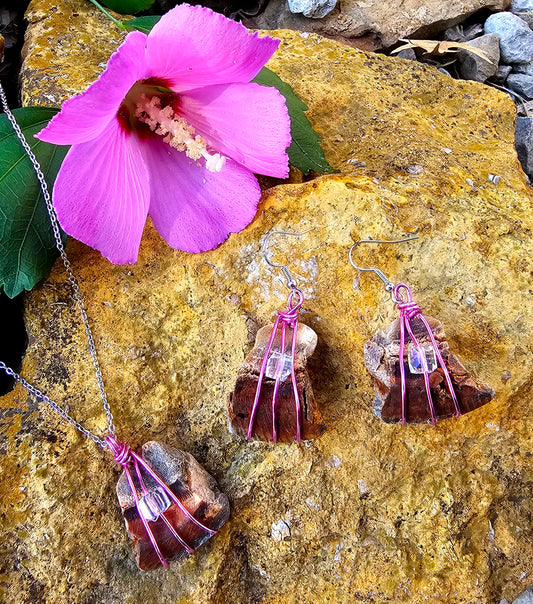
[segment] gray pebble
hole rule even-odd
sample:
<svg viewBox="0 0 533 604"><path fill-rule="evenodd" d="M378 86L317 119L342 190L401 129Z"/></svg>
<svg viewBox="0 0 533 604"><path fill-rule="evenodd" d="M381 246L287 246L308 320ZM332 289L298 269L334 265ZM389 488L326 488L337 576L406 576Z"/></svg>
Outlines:
<svg viewBox="0 0 533 604"><path fill-rule="evenodd" d="M533 32L524 21L517 16L509 12L502 12L491 15L485 22L485 33L497 33L500 38L500 48L501 58L504 63L530 63L533 59Z"/></svg>
<svg viewBox="0 0 533 604"><path fill-rule="evenodd" d="M513 68L507 65L499 65L497 72L494 77L490 80L497 84L504 84L507 78L510 74Z"/></svg>
<svg viewBox="0 0 533 604"><path fill-rule="evenodd" d="M467 42L483 34L483 27L480 23L476 23L470 26L465 26L462 24L455 25L444 31L444 39L446 40L458 42Z"/></svg>
<svg viewBox="0 0 533 604"><path fill-rule="evenodd" d="M525 173L532 177L533 177L533 117L517 117L516 121L515 144L519 160Z"/></svg>
<svg viewBox="0 0 533 604"><path fill-rule="evenodd" d="M489 78L497 74L500 57L499 35L495 34L486 34L469 42L470 45L483 51L492 62L489 62L477 55L462 49L458 55L458 61L459 73L463 79L474 80L480 82L484 82Z"/></svg>
<svg viewBox="0 0 533 604"><path fill-rule="evenodd" d="M533 63L527 63L529 64L515 65L513 67L513 71L516 73L527 74L525 75L533 76Z"/></svg>
<svg viewBox="0 0 533 604"><path fill-rule="evenodd" d="M507 79L507 86L513 90L521 94L529 99L533 99L533 76L528 75L519 73L514 73L509 75Z"/></svg>
<svg viewBox="0 0 533 604"><path fill-rule="evenodd" d="M530 11L523 11L514 13L520 18L526 22L529 27L533 30L533 10L528 10Z"/></svg>
<svg viewBox="0 0 533 604"><path fill-rule="evenodd" d="M409 48L401 51L395 55L404 59L412 60L416 61L417 57L415 52L413 48Z"/></svg>
<svg viewBox="0 0 533 604"><path fill-rule="evenodd" d="M288 0L289 9L293 13L303 13L304 17L317 18L321 18L325 16L335 8L337 0Z"/></svg>
<svg viewBox="0 0 533 604"><path fill-rule="evenodd" d="M512 604L533 604L533 588L529 588L520 595L519 594L518 598L514 600Z"/></svg>
<svg viewBox="0 0 533 604"><path fill-rule="evenodd" d="M512 12L528 11L533 11L533 0L512 0L511 7Z"/></svg>

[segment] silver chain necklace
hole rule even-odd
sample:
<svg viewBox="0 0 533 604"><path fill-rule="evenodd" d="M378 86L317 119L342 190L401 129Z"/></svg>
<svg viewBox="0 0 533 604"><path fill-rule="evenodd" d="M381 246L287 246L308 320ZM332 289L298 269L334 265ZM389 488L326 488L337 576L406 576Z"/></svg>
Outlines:
<svg viewBox="0 0 533 604"><path fill-rule="evenodd" d="M58 222L43 172L22 131L8 105L3 88L0 83L0 98L3 109L36 173L51 222L56 245L64 265L86 332L89 350L107 422L107 434L103 439L82 426L62 407L0 360L0 368L24 387L38 400L47 404L66 422L102 448L110 450L116 462L125 469L117 484L117 494L127 526L129 536L133 539L138 566L145 571L160 566L168 567L168 561L184 557L216 533L229 517L229 504L226 496L220 492L214 480L191 455L154 441L143 444L141 455L133 451L128 446L116 439L113 416L108 402L92 333L78 284L65 251ZM195 489L190 488L192 476L195 481ZM187 541L182 535L187 533Z"/></svg>
<svg viewBox="0 0 533 604"><path fill-rule="evenodd" d="M4 90L0 83L0 97L3 109L13 128L19 140L30 160L39 182L51 222L56 245L62 260L73 291L73 295L81 314L89 344L89 349L95 372L97 382L106 416L109 434L115 437L115 428L112 415L104 386L93 337L77 281L65 252L64 246L62 241L60 229L44 175L37 160L8 105ZM31 392L37 399L49 405L66 421L87 437L103 448L108 448L107 442L77 423L62 407L45 395L10 368L0 361L0 368Z"/></svg>

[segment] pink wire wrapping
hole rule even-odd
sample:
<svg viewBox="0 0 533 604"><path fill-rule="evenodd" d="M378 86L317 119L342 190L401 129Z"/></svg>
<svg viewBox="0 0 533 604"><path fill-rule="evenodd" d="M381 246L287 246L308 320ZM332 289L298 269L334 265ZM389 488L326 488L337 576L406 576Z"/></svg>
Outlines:
<svg viewBox="0 0 533 604"><path fill-rule="evenodd" d="M418 317L424 326L432 344L435 355L442 370L456 411L455 417L461 416L461 412L450 376L432 330L417 303L413 301L411 291L407 285L400 283L393 288L393 299L397 304L400 314L400 333L399 362L401 382L401 394L402 416L401 422L404 426L407 421L405 363L404 359L405 347L405 333L406 329L413 344L420 349L420 344L413 331L411 324L413 318ZM430 388L428 367L425 355L421 355L421 359L428 404L431 416L431 424L435 424L437 419Z"/></svg>
<svg viewBox="0 0 533 604"><path fill-rule="evenodd" d="M294 367L298 327L299 310L304 303L304 295L298 288L292 288L288 298L288 307L286 311L279 311L264 355L261 367L253 405L251 413L247 435L248 440L252 437L254 421L259 402L262 384L268 361L278 329L281 323L280 352L281 357L277 368L272 403L272 441L277 442L276 415L277 398L285 350L285 339L287 326L293 330L291 348L291 380L294 394L296 418L296 442L301 443L301 411ZM295 295L298 299L295 303Z"/></svg>
<svg viewBox="0 0 533 604"><path fill-rule="evenodd" d="M140 499L130 469L132 463L144 497L149 492L142 477L141 466L150 476L166 493L188 520L210 535L214 535L217 531L210 529L197 520L185 507L182 503L159 476L146 462L142 457L130 449L128 445L119 441L114 436L107 434L105 440L116 462L123 468L141 520L150 540L152 546L163 566L168 569L168 564L161 552L156 539L149 525L149 521L141 513L138 506ZM158 516L157 520L161 518L171 533L184 549L190 554L194 551L178 534L163 512Z"/></svg>

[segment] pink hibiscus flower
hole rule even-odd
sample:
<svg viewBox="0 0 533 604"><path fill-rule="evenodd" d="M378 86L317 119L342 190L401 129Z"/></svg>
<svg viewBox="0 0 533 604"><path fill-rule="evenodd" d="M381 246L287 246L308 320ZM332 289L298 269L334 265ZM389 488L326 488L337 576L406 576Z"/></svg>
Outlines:
<svg viewBox="0 0 533 604"><path fill-rule="evenodd" d="M111 57L104 72L84 93L65 102L61 110L37 136L40 140L61 145L72 145L60 169L53 190L53 202L61 225L68 234L97 249L116 264L135 263L146 218L149 213L157 230L172 247L190 252L199 252L214 248L228 237L229 233L241 230L253 219L260 196L260 189L254 172L282 178L288 175L286 148L290 145L290 125L284 98L277 90L250 83L277 48L279 41L249 33L242 25L200 6L180 5L164 15L148 35L133 31Z"/></svg>

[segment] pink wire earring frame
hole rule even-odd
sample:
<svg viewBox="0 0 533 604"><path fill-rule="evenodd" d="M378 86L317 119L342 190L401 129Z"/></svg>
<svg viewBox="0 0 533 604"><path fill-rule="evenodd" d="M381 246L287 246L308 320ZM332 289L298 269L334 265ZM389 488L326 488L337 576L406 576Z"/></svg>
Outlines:
<svg viewBox="0 0 533 604"><path fill-rule="evenodd" d="M399 321L400 327L399 360L401 396L401 422L404 426L407 422L406 370L405 365L406 335L419 353L422 371L424 378L425 389L432 426L437 420L433 398L431 392L429 377L431 373L428 367L426 354L414 332L412 322L416 318L421 322L429 338L433 352L445 379L448 391L453 402L456 418L462 414L455 390L448 370L432 330L420 307L413 299L412 294L408 286L402 283L393 284L380 269L373 267L361 267L355 264L352 257L352 253L355 247L362 243L399 243L417 239L416 235L404 239L396 240L376 240L370 239L357 241L351 247L349 253L349 261L356 270L374 272L382 281L385 285L385 289L391 294L391 299L400 311Z"/></svg>
<svg viewBox="0 0 533 604"><path fill-rule="evenodd" d="M435 425L437 420L433 400L431 393L429 378L430 373L428 369L427 358L418 339L414 333L411 322L416 317L422 322L431 342L433 351L444 376L455 410L455 417L459 417L461 412L451 378L432 330L418 305L413 299L409 287L402 283L393 286L391 294L393 302L397 305L400 312L400 332L399 363L401 379L401 394L402 414L401 423L405 426L407 418L406 383L405 366L406 332L416 349L423 352L420 356L428 404L431 416L431 424Z"/></svg>
<svg viewBox="0 0 533 604"><path fill-rule="evenodd" d="M253 405L250 417L247 435L249 441L252 437L255 417L259 403L263 379L277 333L281 325L280 344L280 358L275 376L275 384L272 399L272 441L277 442L276 415L277 399L281 377L285 348L286 330L288 326L292 330L291 351L291 379L295 402L296 424L296 442L301 443L301 408L294 367L298 329L299 310L304 302L304 294L298 289L293 287L288 297L288 308L284 311L279 311L263 357Z"/></svg>
<svg viewBox="0 0 533 604"><path fill-rule="evenodd" d="M265 236L262 246L262 252L264 259L269 266L280 269L285 278L287 287L291 290L288 296L288 306L286 310L278 312L263 358L248 427L247 436L248 441L252 438L255 418L259 404L263 380L266 372L268 362L273 349L278 330L280 330L280 358L275 374L275 382L271 405L272 415L272 441L277 443L276 413L277 403L285 352L287 326L292 330L292 338L290 346L290 363L291 367L290 374L295 403L296 431L295 439L299 444L301 440L301 433L302 413L295 372L295 361L298 330L299 311L304 302L304 293L296 287L296 282L286 265L274 263L270 260L268 253L268 243L271 236L277 234L295 236L299 237L313 229L309 229L299 233L275 230L271 231Z"/></svg>

